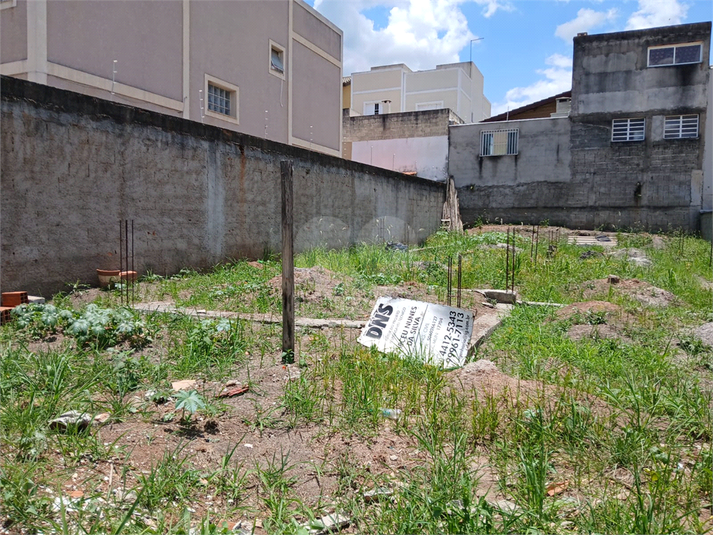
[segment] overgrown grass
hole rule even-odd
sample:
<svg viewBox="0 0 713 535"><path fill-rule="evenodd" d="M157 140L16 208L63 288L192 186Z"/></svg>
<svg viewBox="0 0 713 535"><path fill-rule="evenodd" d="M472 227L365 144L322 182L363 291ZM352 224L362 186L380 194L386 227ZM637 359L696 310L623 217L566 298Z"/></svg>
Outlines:
<svg viewBox="0 0 713 535"><path fill-rule="evenodd" d="M10 532L161 533L225 533L219 518L260 518L267 533L305 533L324 513L345 512L357 533L616 533L711 532L708 510L711 506L713 350L690 333L692 328L712 319L710 245L693 237L619 234L617 249L640 247L654 264L640 267L599 247L581 248L542 232L536 259L529 234L516 235L515 286L524 300L569 303L583 300L590 282L614 274L623 279L636 278L673 293L677 299L664 307L645 305L610 288L589 296L621 306L620 338L587 337L576 341L567 334L574 323L603 328L613 321L606 313L584 313L560 320L552 307L518 306L472 359L488 358L524 387L460 389L449 372L425 365L417 358L400 358L356 345L342 332L302 331L298 350L299 376L283 382L274 396L254 375L264 370L281 375L279 327L240 320L198 320L184 315L138 315L117 306L118 294L103 291L96 307L71 308L71 296L59 296L50 307L24 308L15 323L0 328L0 518ZM325 299L298 305L298 312L325 317L364 315L377 286L416 283L443 298L449 257L462 256L464 288L505 287L505 233L453 234L438 232L421 247L404 253L369 244L340 251L313 249L296 257L297 267L321 266L344 278ZM172 299L177 305L243 313L280 313L280 298L273 279L280 271L279 261L226 263L205 274L186 270L171 278L151 276L139 286L139 297ZM69 409L94 415L109 411L115 423L149 423L156 431L142 443L149 445L164 433L180 438L140 465L134 462L138 446L122 437L106 442L94 427L51 428L48 422ZM239 375L251 389L244 402L253 410L237 417L232 406L208 397L206 387ZM316 430L315 451L339 437L341 452L330 450L311 462L295 461L288 437ZM198 380L190 416L168 426L178 401L169 382L182 379ZM365 465L349 453L350 443L374 447L385 434L403 450ZM250 460L245 435L276 441L272 454ZM330 493L310 498L301 494L300 486L310 479L332 478ZM214 420L233 423L240 432L226 439L200 430ZM86 494L79 499L60 499L84 469L91 475L81 482ZM196 447L221 444L210 466L195 463ZM107 472L128 499L106 492ZM216 503L196 514L194 508L209 497ZM377 490L379 498L367 502L364 491Z"/></svg>

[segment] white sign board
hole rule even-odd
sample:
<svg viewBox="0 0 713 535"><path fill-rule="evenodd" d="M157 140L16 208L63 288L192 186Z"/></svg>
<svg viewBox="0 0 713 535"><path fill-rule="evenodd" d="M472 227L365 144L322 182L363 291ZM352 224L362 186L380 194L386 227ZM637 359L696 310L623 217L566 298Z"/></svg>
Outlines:
<svg viewBox="0 0 713 535"><path fill-rule="evenodd" d="M399 298L381 297L377 302L367 323L357 341L367 347L376 346L381 352L393 352L420 359L429 364L446 368L460 367L464 365L473 328L473 314L469 311L458 308Z"/></svg>

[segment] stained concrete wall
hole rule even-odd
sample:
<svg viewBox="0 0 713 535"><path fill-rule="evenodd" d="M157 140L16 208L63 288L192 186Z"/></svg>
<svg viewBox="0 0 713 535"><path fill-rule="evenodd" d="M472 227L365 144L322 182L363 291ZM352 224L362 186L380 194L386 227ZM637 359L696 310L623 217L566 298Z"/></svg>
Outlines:
<svg viewBox="0 0 713 535"><path fill-rule="evenodd" d="M703 203L703 156L708 118L707 109L708 98L711 26L709 22L599 35L578 36L574 40L572 104L572 137L571 142L573 182L591 183L589 201L594 209L582 215L582 226L609 225L664 230L680 227L698 231L700 211ZM649 47L702 42L702 59L701 63L648 67ZM664 116L694 114L699 115L699 137L695 139L663 139ZM611 142L612 120L618 118L645 118L644 141Z"/></svg>
<svg viewBox="0 0 713 535"><path fill-rule="evenodd" d="M560 220L563 204L570 210L577 209L577 200L572 192L578 187L571 184L569 143L570 124L567 118L550 118L492 123L483 123L452 126L450 130L449 171L458 189L462 220L471 224L479 218L489 219L502 218L510 222L538 223L546 219ZM485 130L519 129L518 155L480 156L480 133Z"/></svg>
<svg viewBox="0 0 713 535"><path fill-rule="evenodd" d="M39 294L60 290L67 281L96 282L95 268L118 268L118 220L133 219L135 232L135 260L137 269L167 275L183 267L206 268L230 258L255 257L281 249L280 160L294 161L296 251L314 246L341 247L363 241L395 240L412 243L422 240L439 227L445 191L441 184L182 119L122 105L42 85L2 77L2 164L0 237L2 290L24 289Z"/></svg>
<svg viewBox="0 0 713 535"><path fill-rule="evenodd" d="M704 146L709 135L708 102L710 95L710 22L671 27L576 37L574 41L572 108L569 118L495 122L478 125L453 126L450 130L449 172L454 178L459 191L462 217L465 223L473 223L478 217L499 218L512 223L536 223L546 220L553 224L584 228L610 227L664 230L679 228L695 231L700 229L700 213L707 201L707 183L704 177ZM702 63L648 68L648 48L654 46L702 42ZM520 127L519 155L479 158L479 132L484 129L503 129ZM665 116L695 114L699 116L699 137L686 139L663 139ZM640 141L612 142L612 120L618 118L645 118L645 139Z"/></svg>

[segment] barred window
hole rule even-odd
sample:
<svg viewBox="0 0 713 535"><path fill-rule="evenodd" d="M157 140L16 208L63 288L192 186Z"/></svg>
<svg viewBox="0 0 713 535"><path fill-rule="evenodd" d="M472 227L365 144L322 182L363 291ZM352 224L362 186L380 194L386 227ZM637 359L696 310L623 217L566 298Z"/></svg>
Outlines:
<svg viewBox="0 0 713 535"><path fill-rule="evenodd" d="M674 116L665 116L664 135L664 139L698 138L699 120L699 115L676 115Z"/></svg>
<svg viewBox="0 0 713 535"><path fill-rule="evenodd" d="M486 131L481 131L481 156L514 155L518 155L519 133L519 129L507 129L509 130Z"/></svg>
<svg viewBox="0 0 713 535"><path fill-rule="evenodd" d="M612 122L612 136L611 140L614 142L641 141L645 139L645 118L627 118L625 119L614 119Z"/></svg>

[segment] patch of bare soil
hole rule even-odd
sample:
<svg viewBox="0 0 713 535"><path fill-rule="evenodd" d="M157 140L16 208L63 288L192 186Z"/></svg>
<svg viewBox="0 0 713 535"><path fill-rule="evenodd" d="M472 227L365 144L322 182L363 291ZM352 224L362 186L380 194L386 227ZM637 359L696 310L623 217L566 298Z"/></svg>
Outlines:
<svg viewBox="0 0 713 535"><path fill-rule="evenodd" d="M612 284L606 279L597 279L584 282L580 285L583 289L582 294L583 299L591 299L595 297L608 295L609 291L622 295L628 296L646 306L659 307L665 307L676 303L677 299L675 295L670 292L654 286L647 282L636 279L626 279L622 280L617 284Z"/></svg>
<svg viewBox="0 0 713 535"><path fill-rule="evenodd" d="M568 337L573 340L594 339L617 339L627 343L632 343L631 339L624 334L626 326L631 322L631 316L623 311L621 307L615 304L603 301L586 301L588 302L573 303L557 311L556 315L559 320L574 319L574 324L568 329Z"/></svg>
<svg viewBox="0 0 713 535"><path fill-rule="evenodd" d="M568 329L568 337L573 340L579 340L590 339L594 340L607 339L617 339L627 343L632 343L632 340L623 334L616 328L606 324L593 325L585 324L573 325Z"/></svg>
<svg viewBox="0 0 713 535"><path fill-rule="evenodd" d="M557 318L561 320L569 319L574 316L591 313L601 314L605 317L610 317L621 314L621 307L615 304L604 301L585 301L587 302L574 303L560 309L556 313Z"/></svg>
<svg viewBox="0 0 713 535"><path fill-rule="evenodd" d="M334 289L341 283L351 281L350 277L341 274L337 275L333 272L320 266L315 266L311 268L294 268L295 288L295 297L300 300L307 302L318 302L325 298L331 298L334 294ZM275 291L281 291L282 279L281 275L277 275L268 281L268 285Z"/></svg>
<svg viewBox="0 0 713 535"><path fill-rule="evenodd" d="M593 414L600 416L610 416L614 410L604 401L596 397L571 389L565 389L551 385L547 385L540 381L519 379L500 372L492 361L482 359L449 373L449 379L456 390L468 395L475 393L479 400L490 398L498 400L500 404L529 406L538 403L545 406L551 406L563 398L573 398L590 409Z"/></svg>

